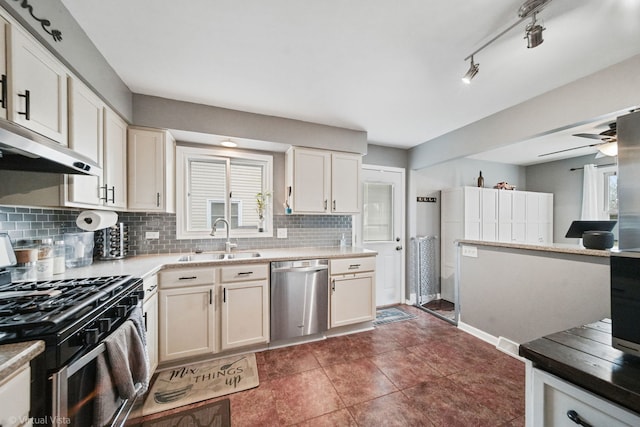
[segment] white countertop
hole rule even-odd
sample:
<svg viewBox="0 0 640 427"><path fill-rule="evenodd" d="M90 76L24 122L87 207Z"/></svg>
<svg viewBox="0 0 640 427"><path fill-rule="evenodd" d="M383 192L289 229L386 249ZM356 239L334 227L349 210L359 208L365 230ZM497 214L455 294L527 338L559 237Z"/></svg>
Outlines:
<svg viewBox="0 0 640 427"><path fill-rule="evenodd" d="M152 275L164 268L183 268L188 266L213 265L226 265L256 263L264 263L274 261L325 258L344 258L370 256L374 256L378 253L371 250L355 247L340 248L336 247L320 247L316 248L293 248L259 249L247 251L237 251L237 253L248 252L259 252L262 256L255 258L247 258L227 260L202 260L186 262L179 262L177 258L191 253L179 253L136 256L120 260L106 261L96 261L90 266L75 268L67 268L64 274L55 275L52 279L59 279L106 276L129 275L141 278Z"/></svg>
<svg viewBox="0 0 640 427"><path fill-rule="evenodd" d="M555 243L536 245L538 244L520 243L496 242L472 240L457 240L457 245L469 245L486 246L508 248L529 250L582 255L605 257L609 257L611 252L610 250L602 250L588 249L578 245Z"/></svg>

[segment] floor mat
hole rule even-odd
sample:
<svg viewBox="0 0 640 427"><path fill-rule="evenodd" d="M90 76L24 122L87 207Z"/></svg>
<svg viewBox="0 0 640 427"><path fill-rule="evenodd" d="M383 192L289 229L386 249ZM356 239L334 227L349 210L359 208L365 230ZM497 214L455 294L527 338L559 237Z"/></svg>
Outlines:
<svg viewBox="0 0 640 427"><path fill-rule="evenodd" d="M197 402L256 387L259 385L258 371L254 353L224 358L197 364L186 365L161 372L154 382L146 396L142 409L142 416L164 411L192 403Z"/></svg>
<svg viewBox="0 0 640 427"><path fill-rule="evenodd" d="M378 325L395 322L412 319L416 317L415 315L406 313L398 308L392 307L390 308L378 309L376 312L376 319L373 323L374 325Z"/></svg>
<svg viewBox="0 0 640 427"><path fill-rule="evenodd" d="M210 404L198 407L190 410L178 412L155 419L145 421L138 426L142 427L193 427L197 426L208 427L230 427L230 403L229 399L223 399Z"/></svg>

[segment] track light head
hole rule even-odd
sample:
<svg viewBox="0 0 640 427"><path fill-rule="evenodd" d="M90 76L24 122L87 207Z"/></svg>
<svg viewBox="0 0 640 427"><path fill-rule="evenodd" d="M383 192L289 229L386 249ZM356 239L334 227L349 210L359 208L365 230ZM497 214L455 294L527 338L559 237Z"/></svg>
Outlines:
<svg viewBox="0 0 640 427"><path fill-rule="evenodd" d="M538 24L536 20L536 13L533 13L532 17L532 21L526 26L525 33L525 37L527 40L527 48L534 48L538 46L544 42L542 32L546 29Z"/></svg>
<svg viewBox="0 0 640 427"><path fill-rule="evenodd" d="M474 63L474 61L473 56L470 57L471 61L469 70L468 70L462 78L462 81L466 84L470 84L471 81L478 72L479 70L479 64Z"/></svg>

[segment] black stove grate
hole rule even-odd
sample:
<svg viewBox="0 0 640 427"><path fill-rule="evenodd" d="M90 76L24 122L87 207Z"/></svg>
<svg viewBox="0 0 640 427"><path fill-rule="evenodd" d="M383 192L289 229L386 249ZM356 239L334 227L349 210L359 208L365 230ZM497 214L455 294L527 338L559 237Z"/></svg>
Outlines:
<svg viewBox="0 0 640 427"><path fill-rule="evenodd" d="M0 331L21 331L41 327L54 327L100 305L114 296L123 288L131 277L127 276L112 276L91 278L58 280L38 282L14 283L0 288Z"/></svg>

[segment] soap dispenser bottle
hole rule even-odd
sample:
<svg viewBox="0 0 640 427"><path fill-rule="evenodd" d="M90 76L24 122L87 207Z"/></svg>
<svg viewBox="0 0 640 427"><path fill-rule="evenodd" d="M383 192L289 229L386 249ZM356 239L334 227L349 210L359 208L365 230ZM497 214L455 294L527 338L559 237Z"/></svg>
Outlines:
<svg viewBox="0 0 640 427"><path fill-rule="evenodd" d="M346 241L345 234L343 233L340 240L340 248L346 248L347 245Z"/></svg>

